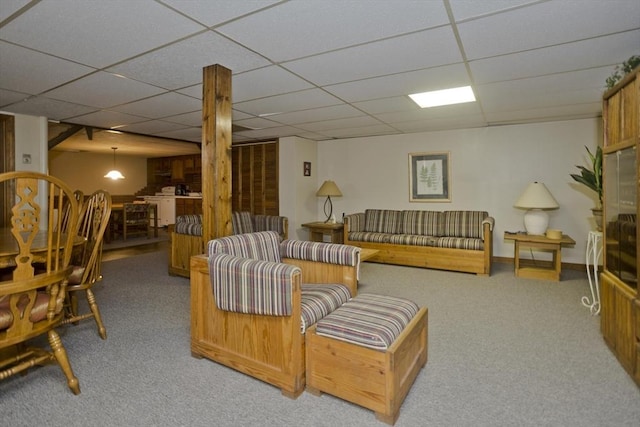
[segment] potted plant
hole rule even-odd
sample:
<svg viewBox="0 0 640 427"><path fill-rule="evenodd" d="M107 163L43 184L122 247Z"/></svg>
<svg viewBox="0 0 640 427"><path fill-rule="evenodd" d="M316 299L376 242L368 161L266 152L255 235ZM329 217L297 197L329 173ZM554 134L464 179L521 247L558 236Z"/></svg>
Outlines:
<svg viewBox="0 0 640 427"><path fill-rule="evenodd" d="M591 164L591 170L584 166L576 165L576 167L580 170L580 174L569 174L575 181L584 185L588 188L596 192L598 196L598 204L592 211L596 220L596 225L599 232L602 228L602 197L603 193L602 180L602 158L603 160L602 148L598 146L594 155L585 145Z"/></svg>

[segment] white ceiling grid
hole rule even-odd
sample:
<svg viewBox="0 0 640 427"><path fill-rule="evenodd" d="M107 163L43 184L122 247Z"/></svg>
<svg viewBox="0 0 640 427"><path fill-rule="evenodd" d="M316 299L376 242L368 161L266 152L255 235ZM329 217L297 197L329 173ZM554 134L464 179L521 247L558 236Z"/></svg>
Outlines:
<svg viewBox="0 0 640 427"><path fill-rule="evenodd" d="M139 0L93 1L71 0L0 0L0 111L45 116L53 120L194 142L201 142L202 67L218 63L233 71L233 123L247 129L234 132L233 141L246 141L295 135L317 140L417 132L600 116L604 82L618 64L640 51L640 3L636 0L395 0L245 0ZM409 93L453 87L471 84L478 102L423 110L407 98ZM142 150L123 146L122 154L149 154L149 146ZM109 152L108 144L92 144L90 150ZM74 150L79 148L63 141L56 149Z"/></svg>

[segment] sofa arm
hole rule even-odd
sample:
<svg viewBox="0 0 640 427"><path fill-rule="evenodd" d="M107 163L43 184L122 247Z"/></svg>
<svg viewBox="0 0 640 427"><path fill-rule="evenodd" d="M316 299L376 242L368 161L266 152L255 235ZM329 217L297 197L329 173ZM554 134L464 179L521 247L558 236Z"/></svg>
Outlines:
<svg viewBox="0 0 640 427"><path fill-rule="evenodd" d="M296 275L300 275L302 271L298 267L285 264L239 257L221 253L213 253L208 257L210 278L217 307L221 310L234 312L278 316L289 316L292 312L292 291Z"/></svg>
<svg viewBox="0 0 640 427"><path fill-rule="evenodd" d="M482 222L483 228L485 224L489 224L489 230L492 231L493 231L495 221L493 217L486 217Z"/></svg>

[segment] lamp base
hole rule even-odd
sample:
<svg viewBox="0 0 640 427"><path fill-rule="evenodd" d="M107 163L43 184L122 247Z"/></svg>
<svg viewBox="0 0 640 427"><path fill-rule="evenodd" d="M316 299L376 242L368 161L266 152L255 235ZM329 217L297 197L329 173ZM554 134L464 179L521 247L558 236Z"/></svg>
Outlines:
<svg viewBox="0 0 640 427"><path fill-rule="evenodd" d="M549 220L548 214L544 211L539 209L530 209L525 213L524 218L524 223L527 234L534 235L545 235L548 226Z"/></svg>

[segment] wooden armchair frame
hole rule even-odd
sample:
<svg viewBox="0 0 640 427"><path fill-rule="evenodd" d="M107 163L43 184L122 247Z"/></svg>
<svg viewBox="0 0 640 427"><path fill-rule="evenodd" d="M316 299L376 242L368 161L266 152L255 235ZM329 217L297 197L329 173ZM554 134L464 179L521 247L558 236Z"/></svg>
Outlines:
<svg viewBox="0 0 640 427"><path fill-rule="evenodd" d="M301 283L338 283L347 286L354 297L357 292L357 281L358 263L354 266L349 266L286 258L282 262L300 267L301 271L294 276L292 291L292 311L290 316L271 316L230 312L217 309L209 275L208 257L204 255L191 256L191 352L194 357L205 357L278 387L286 397L297 398L305 389L305 336L301 331Z"/></svg>

